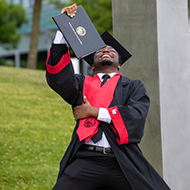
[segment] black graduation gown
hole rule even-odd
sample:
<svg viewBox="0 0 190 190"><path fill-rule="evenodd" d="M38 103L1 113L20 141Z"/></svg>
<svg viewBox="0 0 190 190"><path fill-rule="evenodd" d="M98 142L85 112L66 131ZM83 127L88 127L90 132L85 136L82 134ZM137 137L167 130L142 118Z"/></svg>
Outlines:
<svg viewBox="0 0 190 190"><path fill-rule="evenodd" d="M128 133L128 144L119 144L116 138L120 138L114 131L109 124L102 122L100 124L112 148L114 154L125 176L134 190L166 190L170 189L164 181L144 157L138 145L143 135L144 127L145 122L149 106L149 97L143 85L140 80L132 80L126 77L121 76L117 84L112 102L111 101L110 107L116 106L119 112ZM52 44L46 64L47 71L46 74L47 81L50 87L56 92L67 102L74 108L77 105L81 105L83 97L83 85L85 77L81 74L74 74L73 68L70 59L68 50L65 45L58 45ZM70 162L78 149L83 142L80 142L76 132L79 122L78 120L74 129L71 141L60 163L60 170L58 176L58 180ZM113 125L116 129L121 126Z"/></svg>

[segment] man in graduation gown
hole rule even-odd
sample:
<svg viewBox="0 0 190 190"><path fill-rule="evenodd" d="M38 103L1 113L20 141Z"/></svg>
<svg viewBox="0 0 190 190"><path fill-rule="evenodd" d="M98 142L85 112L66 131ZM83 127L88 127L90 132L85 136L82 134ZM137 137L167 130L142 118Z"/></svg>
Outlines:
<svg viewBox="0 0 190 190"><path fill-rule="evenodd" d="M107 32L103 33L101 37L107 45L107 46L99 50L92 55L84 58L92 67L95 73L93 77L80 74L74 74L74 72L66 42L61 33L58 30L54 41L50 50L46 65L47 70L46 75L47 81L50 87L72 106L74 117L76 122L71 141L60 164L60 169L56 183L53 190L93 190L97 189L134 190L166 190L170 189L164 181L144 157L138 146L143 135L144 126L149 106L149 98L144 86L140 80L132 80L119 74L119 67L132 55ZM73 17L77 9L76 4L63 10L70 16Z"/></svg>

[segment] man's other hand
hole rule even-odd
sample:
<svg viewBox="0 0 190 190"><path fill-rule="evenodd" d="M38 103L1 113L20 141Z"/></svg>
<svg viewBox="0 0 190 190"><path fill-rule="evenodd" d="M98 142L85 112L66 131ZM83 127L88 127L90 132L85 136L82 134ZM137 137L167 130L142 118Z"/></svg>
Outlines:
<svg viewBox="0 0 190 190"><path fill-rule="evenodd" d="M85 95L83 99L84 102L85 103L79 106L74 107L74 116L75 120L82 119L86 118L91 116L96 118L98 117L98 113L99 109L95 107L92 107L88 101L86 97Z"/></svg>
<svg viewBox="0 0 190 190"><path fill-rule="evenodd" d="M76 12L77 12L77 6L78 5L74 4L73 5L66 7L62 9L61 13L66 12L68 16L70 16L72 19L74 17Z"/></svg>

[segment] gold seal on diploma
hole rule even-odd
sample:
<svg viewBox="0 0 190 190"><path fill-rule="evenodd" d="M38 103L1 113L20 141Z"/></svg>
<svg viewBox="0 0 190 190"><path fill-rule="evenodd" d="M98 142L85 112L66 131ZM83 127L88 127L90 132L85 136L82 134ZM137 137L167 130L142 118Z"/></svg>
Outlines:
<svg viewBox="0 0 190 190"><path fill-rule="evenodd" d="M80 26L76 28L76 31L78 35L83 36L86 34L86 31L84 27Z"/></svg>

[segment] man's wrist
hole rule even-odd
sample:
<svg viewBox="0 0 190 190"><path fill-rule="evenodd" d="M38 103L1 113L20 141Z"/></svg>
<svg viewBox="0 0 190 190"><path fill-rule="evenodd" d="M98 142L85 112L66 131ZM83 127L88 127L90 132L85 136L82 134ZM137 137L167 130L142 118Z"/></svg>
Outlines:
<svg viewBox="0 0 190 190"><path fill-rule="evenodd" d="M98 117L99 109L95 107L91 107L90 116L92 116L96 118Z"/></svg>

